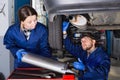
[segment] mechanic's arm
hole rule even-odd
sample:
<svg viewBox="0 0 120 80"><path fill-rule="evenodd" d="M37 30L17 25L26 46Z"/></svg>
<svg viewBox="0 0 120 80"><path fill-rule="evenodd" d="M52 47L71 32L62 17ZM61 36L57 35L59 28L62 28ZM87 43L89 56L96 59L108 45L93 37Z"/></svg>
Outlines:
<svg viewBox="0 0 120 80"><path fill-rule="evenodd" d="M81 55L79 54L83 52L83 51L82 47L80 45L74 44L72 43L69 37L65 37L67 38L63 40L63 44L64 44L66 50L73 55L73 56L78 57Z"/></svg>
<svg viewBox="0 0 120 80"><path fill-rule="evenodd" d="M78 57L78 56L82 49L81 46L76 44L75 46L71 41L69 37L68 39L67 32L67 30L69 26L70 23L67 21L63 21L62 25L63 39L63 45L64 45L66 50L73 55L73 56Z"/></svg>
<svg viewBox="0 0 120 80"><path fill-rule="evenodd" d="M15 33L12 33L12 30L13 29L9 28L6 33L4 37L4 42L3 42L5 46L6 44L6 48L10 50L10 51L14 57L15 58L19 59L18 60L18 62L21 62L21 59L25 53L26 54L28 53L23 49L19 48L15 43L13 35ZM10 31L10 29L11 29L11 30Z"/></svg>
<svg viewBox="0 0 120 80"><path fill-rule="evenodd" d="M103 79L104 78L105 79L108 75L110 68L110 61L111 60L107 59L103 61L99 64L99 65L95 67L91 67L86 65L86 69L87 68L85 73L84 74L83 78L86 79L91 79L95 78L93 79L98 78L102 78Z"/></svg>
<svg viewBox="0 0 120 80"><path fill-rule="evenodd" d="M51 51L50 48L48 41L48 34L47 30L44 30L40 32L44 34L40 36L42 37L41 38L39 42L40 46L39 44L40 49L39 47L40 50L41 55L40 53L40 55L47 57L52 57Z"/></svg>
<svg viewBox="0 0 120 80"><path fill-rule="evenodd" d="M16 53L20 48L16 46L16 45L14 41L14 39L12 35L12 31L10 30L8 30L5 35L4 38L4 42L3 43L6 47L6 48L10 50L10 52L14 55L12 56L16 57Z"/></svg>

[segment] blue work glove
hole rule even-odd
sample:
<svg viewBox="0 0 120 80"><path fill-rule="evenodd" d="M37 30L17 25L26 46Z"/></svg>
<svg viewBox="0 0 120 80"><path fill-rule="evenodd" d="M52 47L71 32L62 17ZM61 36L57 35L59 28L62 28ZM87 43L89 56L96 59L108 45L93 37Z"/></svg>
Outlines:
<svg viewBox="0 0 120 80"><path fill-rule="evenodd" d="M78 70L85 70L85 66L84 65L80 59L80 58L77 59L79 60L73 63L73 67Z"/></svg>
<svg viewBox="0 0 120 80"><path fill-rule="evenodd" d="M66 32L67 28L68 28L70 23L66 21L65 20L62 24L62 29L63 33Z"/></svg>
<svg viewBox="0 0 120 80"><path fill-rule="evenodd" d="M65 20L62 24L62 26L63 38L64 40L67 36L67 28L68 28L70 23L66 21Z"/></svg>
<svg viewBox="0 0 120 80"><path fill-rule="evenodd" d="M21 58L24 57L22 56L28 53L23 49L21 49L17 51L16 54L18 61L19 62L21 62Z"/></svg>

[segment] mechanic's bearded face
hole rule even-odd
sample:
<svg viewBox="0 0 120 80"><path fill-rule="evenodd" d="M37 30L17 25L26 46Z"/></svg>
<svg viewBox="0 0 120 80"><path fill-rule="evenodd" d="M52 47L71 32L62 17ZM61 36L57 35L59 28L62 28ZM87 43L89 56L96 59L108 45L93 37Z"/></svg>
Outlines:
<svg viewBox="0 0 120 80"><path fill-rule="evenodd" d="M81 43L83 50L87 50L87 52L90 52L95 49L95 40L94 40L89 37L86 36L81 39Z"/></svg>
<svg viewBox="0 0 120 80"><path fill-rule="evenodd" d="M28 16L25 20L21 22L21 26L23 29L30 30L34 29L37 23L37 19L36 15L31 15L33 16Z"/></svg>

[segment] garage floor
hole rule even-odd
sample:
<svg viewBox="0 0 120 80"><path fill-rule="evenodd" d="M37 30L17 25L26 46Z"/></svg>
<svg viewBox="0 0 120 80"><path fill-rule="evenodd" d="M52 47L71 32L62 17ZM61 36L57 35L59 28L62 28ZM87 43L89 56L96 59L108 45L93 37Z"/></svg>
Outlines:
<svg viewBox="0 0 120 80"><path fill-rule="evenodd" d="M107 80L120 80L120 60L118 60L111 58L111 67L109 75L109 79Z"/></svg>

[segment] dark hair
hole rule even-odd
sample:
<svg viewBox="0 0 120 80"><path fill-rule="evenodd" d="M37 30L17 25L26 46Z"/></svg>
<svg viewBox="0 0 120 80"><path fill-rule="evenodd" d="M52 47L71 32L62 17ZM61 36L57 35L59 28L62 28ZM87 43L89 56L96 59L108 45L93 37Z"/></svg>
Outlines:
<svg viewBox="0 0 120 80"><path fill-rule="evenodd" d="M92 39L96 40L97 42L100 38L100 33L98 32L88 32L84 33L83 31L81 38L82 36L82 38L86 36L91 38Z"/></svg>
<svg viewBox="0 0 120 80"><path fill-rule="evenodd" d="M90 37L92 39L96 40L96 44L95 45L96 47L101 45L100 41L101 43L100 36L100 32L91 32L93 33L89 32L87 33L82 33L81 38L86 37Z"/></svg>
<svg viewBox="0 0 120 80"><path fill-rule="evenodd" d="M95 36L91 33L82 33L82 34L81 38L86 37L90 37L92 39L96 40Z"/></svg>
<svg viewBox="0 0 120 80"><path fill-rule="evenodd" d="M36 15L37 16L38 15L34 8L30 7L32 6L26 5L22 7L21 7L18 12L19 20L19 21L23 21L29 16Z"/></svg>

